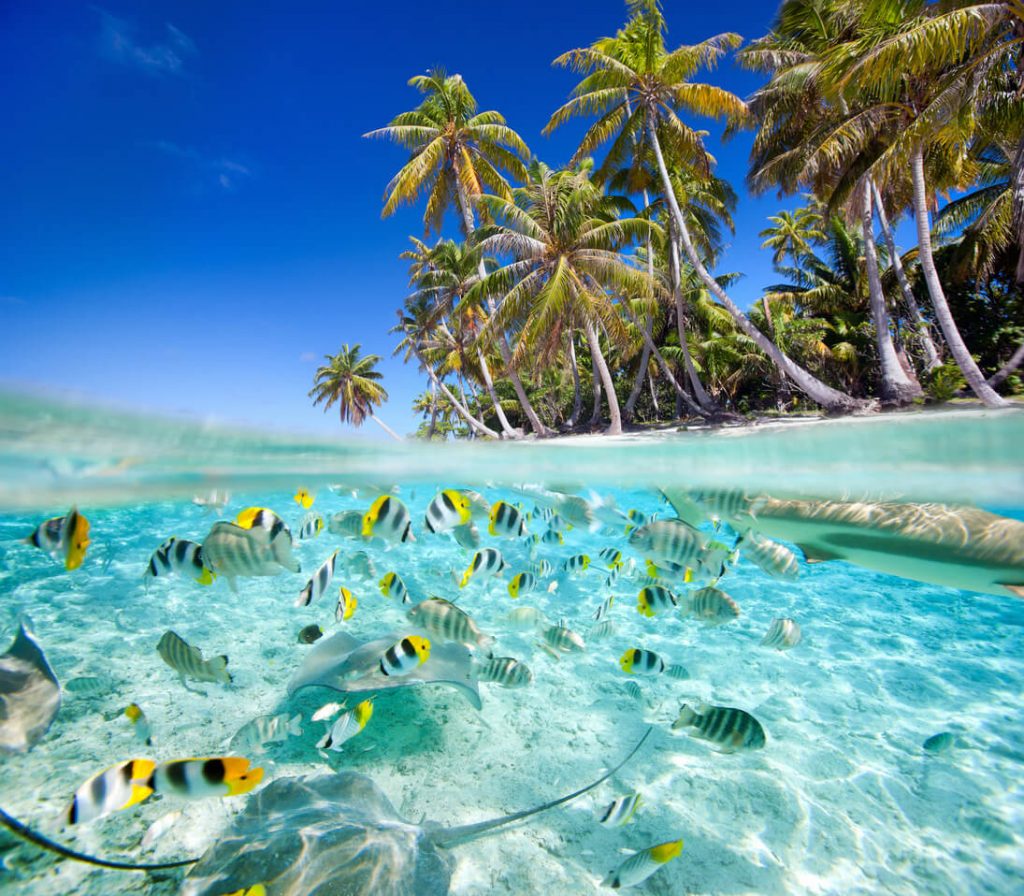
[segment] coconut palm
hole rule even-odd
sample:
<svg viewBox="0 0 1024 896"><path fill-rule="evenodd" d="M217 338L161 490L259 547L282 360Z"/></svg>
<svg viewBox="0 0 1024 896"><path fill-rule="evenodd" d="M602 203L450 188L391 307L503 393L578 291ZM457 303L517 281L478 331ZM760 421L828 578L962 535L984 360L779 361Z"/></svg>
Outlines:
<svg viewBox="0 0 1024 896"><path fill-rule="evenodd" d="M382 360L379 355L367 355L360 358L361 344L351 346L344 344L337 355L325 355L326 364L318 368L315 375L313 389L308 393L315 405L323 402L325 412L337 403L340 421L359 428L368 416L395 440L401 440L400 436L374 414L374 408L387 400L388 394L378 382L383 375L373 368Z"/></svg>
<svg viewBox="0 0 1024 896"><path fill-rule="evenodd" d="M549 132L577 115L599 115L586 133L576 153L577 160L612 139L603 167L616 167L633 152L653 151L668 205L684 249L697 274L742 329L807 395L827 408L849 410L861 403L825 384L789 359L766 335L757 329L712 276L701 258L673 189L664 145L675 158L707 171L709 165L701 134L681 121L678 110L714 117L740 118L746 115L746 106L737 96L715 86L690 82L690 77L702 67L714 65L724 53L740 44L736 34L722 34L692 46L681 46L669 53L664 44L665 23L657 0L631 0L629 23L614 37L600 40L590 47L576 49L557 58L555 62L586 75L573 92L573 98L554 113L545 129Z"/></svg>
<svg viewBox="0 0 1024 896"><path fill-rule="evenodd" d="M488 189L498 196L509 198L511 188L503 172L521 180L525 174L524 158L531 156L526 144L497 111L478 112L476 100L459 74L448 76L441 68L410 79L409 84L426 96L415 110L397 115L388 126L370 132L364 136L390 139L411 150L411 158L388 184L382 216L389 217L401 204L412 204L427 192L424 224L427 231L440 231L446 209L454 206L460 214L461 225L468 240L475 229L474 211L476 200ZM504 363L522 409L535 433L544 434L547 430L532 407L517 372L509 367L510 351L505 333L495 333ZM495 310L490 296L485 296L491 315ZM480 277L486 274L481 257L479 264Z"/></svg>

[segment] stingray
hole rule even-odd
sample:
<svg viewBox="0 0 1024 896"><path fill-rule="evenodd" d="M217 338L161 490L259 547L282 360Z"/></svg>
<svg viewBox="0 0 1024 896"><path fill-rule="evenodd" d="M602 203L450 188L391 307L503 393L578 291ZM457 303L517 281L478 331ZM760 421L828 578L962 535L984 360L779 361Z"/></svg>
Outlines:
<svg viewBox="0 0 1024 896"><path fill-rule="evenodd" d="M10 648L0 658L0 751L16 753L27 751L44 736L58 712L61 702L61 691L59 683L34 635L30 621L22 620L17 634Z"/></svg>
<svg viewBox="0 0 1024 896"><path fill-rule="evenodd" d="M319 642L308 655L286 688L289 696L306 686L322 686L346 693L374 692L434 683L454 686L478 711L482 705L471 655L465 646L452 642L433 641L429 659L410 673L399 677L383 675L378 664L382 654L402 637L396 634L364 643L342 631Z"/></svg>
<svg viewBox="0 0 1024 896"><path fill-rule="evenodd" d="M447 827L429 820L416 825L402 819L385 795L370 778L356 772L278 779L252 797L226 833L187 874L181 896L218 896L263 883L269 896L439 896L449 893L452 872L451 847L479 837L495 829L552 808L584 794L615 774L633 757L649 734L650 729L624 760L594 782L574 792L530 809L475 824Z"/></svg>

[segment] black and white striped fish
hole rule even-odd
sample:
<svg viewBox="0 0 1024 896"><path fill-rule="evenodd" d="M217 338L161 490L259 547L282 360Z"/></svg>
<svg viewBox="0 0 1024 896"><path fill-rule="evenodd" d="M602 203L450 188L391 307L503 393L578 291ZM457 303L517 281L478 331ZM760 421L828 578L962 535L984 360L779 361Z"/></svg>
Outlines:
<svg viewBox="0 0 1024 896"><path fill-rule="evenodd" d="M515 506L503 501L499 501L492 505L489 517L490 521L488 531L493 536L512 538L522 537L529 534L523 516Z"/></svg>
<svg viewBox="0 0 1024 896"><path fill-rule="evenodd" d="M685 666L677 664L667 666L665 670L665 675L670 678L677 680L687 680L691 677L690 674Z"/></svg>
<svg viewBox="0 0 1024 896"><path fill-rule="evenodd" d="M507 688L516 688L528 686L533 682L533 674L528 667L518 660L510 657L492 657L477 666L477 676L480 681L496 683Z"/></svg>
<svg viewBox="0 0 1024 896"><path fill-rule="evenodd" d="M420 665L428 660L430 655L431 645L429 640L418 636L408 636L388 648L380 658L379 667L382 674L391 677L399 677L409 674Z"/></svg>
<svg viewBox="0 0 1024 896"><path fill-rule="evenodd" d="M303 517L299 527L298 536L300 540L308 540L319 536L324 528L324 522L322 516L314 513L310 513Z"/></svg>
<svg viewBox="0 0 1024 896"><path fill-rule="evenodd" d="M211 572L204 564L201 545L191 541L170 537L152 553L144 578L156 578L174 573L186 576L203 585L213 584L213 577Z"/></svg>
<svg viewBox="0 0 1024 896"><path fill-rule="evenodd" d="M802 632L800 626L795 620L788 618L777 618L772 621L766 634L760 644L779 650L785 650L790 649L798 645L802 639Z"/></svg>
<svg viewBox="0 0 1024 896"><path fill-rule="evenodd" d="M680 520L655 520L635 530L629 537L629 544L644 557L651 558L657 562L666 561L686 567L695 567L706 542L705 535Z"/></svg>
<svg viewBox="0 0 1024 896"><path fill-rule="evenodd" d="M404 604L412 603L409 591L404 581L397 573L392 571L385 574L380 580L378 584L379 589L382 595L386 597L392 597Z"/></svg>
<svg viewBox="0 0 1024 896"><path fill-rule="evenodd" d="M482 632L470 616L454 604L442 598L430 598L419 603L406 612L406 616L414 624L440 640L452 641L488 650L492 644L494 639Z"/></svg>
<svg viewBox="0 0 1024 896"><path fill-rule="evenodd" d="M539 559L529 564L528 569L539 578L543 578L549 576L554 572L554 568L551 562L545 559Z"/></svg>
<svg viewBox="0 0 1024 896"><path fill-rule="evenodd" d="M738 542L742 556L754 563L764 572L775 578L785 580L793 580L799 577L800 567L796 555L785 546L750 529Z"/></svg>
<svg viewBox="0 0 1024 896"><path fill-rule="evenodd" d="M161 638L156 648L163 661L177 672L183 685L186 685L186 677L199 681L229 684L233 680L227 669L228 656L215 656L205 661L200 650L189 644L172 630L168 630Z"/></svg>
<svg viewBox="0 0 1024 896"><path fill-rule="evenodd" d="M614 601L614 596L609 596L603 601L593 615L593 619L598 622L601 622L607 616Z"/></svg>
<svg viewBox="0 0 1024 896"><path fill-rule="evenodd" d="M337 558L339 551L335 550L330 556L317 570L303 589L295 602L296 607L308 606L312 603L319 600L329 587L333 579Z"/></svg>
<svg viewBox="0 0 1024 896"><path fill-rule="evenodd" d="M609 547L600 550L598 555L600 559L606 566L609 570L618 570L622 565L622 554L620 550Z"/></svg>
<svg viewBox="0 0 1024 896"><path fill-rule="evenodd" d="M578 633L574 632L563 625L559 625L546 627L541 634L543 645L552 655L555 651L572 652L580 652L585 651L585 643L583 639Z"/></svg>
<svg viewBox="0 0 1024 896"><path fill-rule="evenodd" d="M562 545L564 542L564 537L561 532L553 528L549 528L541 535L534 535L533 539L536 544L555 545Z"/></svg>
<svg viewBox="0 0 1024 896"><path fill-rule="evenodd" d="M469 524L472 517L471 503L468 497L455 489L448 489L439 493L429 504L426 512L424 524L428 532L438 533Z"/></svg>
<svg viewBox="0 0 1024 896"><path fill-rule="evenodd" d="M560 572L572 574L581 573L585 571L590 565L590 559L588 555L584 554L577 554L566 559L560 566Z"/></svg>
<svg viewBox="0 0 1024 896"><path fill-rule="evenodd" d="M639 792L617 798L597 813L598 823L606 827L613 827L625 825L630 821L642 801Z"/></svg>
<svg viewBox="0 0 1024 896"><path fill-rule="evenodd" d="M717 745L722 752L759 749L765 746L766 736L762 726L752 715L741 709L730 707L713 706L701 703L696 710L685 704L681 708L679 717L672 725L673 730L688 728L694 736Z"/></svg>
<svg viewBox="0 0 1024 896"><path fill-rule="evenodd" d="M653 585L642 588L638 595L637 609L640 614L649 617L653 617L662 612L676 608L679 604L678 597L669 589L660 585Z"/></svg>
<svg viewBox="0 0 1024 896"><path fill-rule="evenodd" d="M411 527L411 520L408 510L398 498L387 495L382 495L374 501L369 510L363 517L362 536L367 537L376 536L390 542L415 542Z"/></svg>
<svg viewBox="0 0 1024 896"><path fill-rule="evenodd" d="M233 756L219 756L182 759L165 762L157 766L150 781L155 793L190 798L218 797L241 795L251 791L263 778L263 768L251 768L249 759Z"/></svg>
<svg viewBox="0 0 1024 896"><path fill-rule="evenodd" d="M476 553L471 564L466 570L462 577L459 587L464 588L472 578L486 579L499 574L507 567L500 551L495 548L484 548Z"/></svg>
<svg viewBox="0 0 1024 896"><path fill-rule="evenodd" d="M665 663L658 654L644 648L631 648L624 653L619 661L620 667L626 674L641 675L658 675L665 671Z"/></svg>
<svg viewBox="0 0 1024 896"><path fill-rule="evenodd" d="M118 764L95 775L85 782L75 793L65 815L67 822L72 825L91 821L142 802L154 792L150 782L156 763L148 759L133 759Z"/></svg>
<svg viewBox="0 0 1024 896"><path fill-rule="evenodd" d="M609 619L605 619L592 626L588 631L587 638L591 640L601 640L610 637L615 634L616 630L615 623Z"/></svg>
<svg viewBox="0 0 1024 896"><path fill-rule="evenodd" d="M683 603L683 609L684 615L690 615L709 625L720 625L736 619L740 614L740 608L732 598L724 592L714 587L706 587L685 596Z"/></svg>
<svg viewBox="0 0 1024 896"><path fill-rule="evenodd" d="M521 596L531 593L537 587L537 577L531 572L523 572L514 576L510 581L508 585L508 593L513 599L517 599Z"/></svg>
<svg viewBox="0 0 1024 896"><path fill-rule="evenodd" d="M624 687L626 694L634 700L639 702L643 700L643 694L642 690L635 680L631 679L625 682Z"/></svg>

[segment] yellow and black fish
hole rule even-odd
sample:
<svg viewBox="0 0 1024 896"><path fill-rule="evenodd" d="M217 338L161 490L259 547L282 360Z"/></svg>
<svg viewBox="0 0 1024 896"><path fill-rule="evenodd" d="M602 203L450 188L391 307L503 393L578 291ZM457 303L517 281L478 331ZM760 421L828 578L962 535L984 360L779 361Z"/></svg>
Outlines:
<svg viewBox="0 0 1024 896"><path fill-rule="evenodd" d="M529 534L522 514L512 505L503 501L498 501L491 507L489 533L493 536L512 538L522 537Z"/></svg>
<svg viewBox="0 0 1024 896"><path fill-rule="evenodd" d="M426 530L432 533L438 533L469 524L472 518L472 512L470 500L466 495L454 489L448 489L439 493L431 502L427 509L424 522Z"/></svg>
<svg viewBox="0 0 1024 896"><path fill-rule="evenodd" d="M420 665L428 660L430 655L431 644L428 639L417 636L408 636L388 648L381 657L379 664L380 671L386 676L397 677L407 675Z"/></svg>
<svg viewBox="0 0 1024 896"><path fill-rule="evenodd" d="M398 498L384 495L375 500L363 518L362 533L364 537L376 536L392 542L408 542L415 541L411 528L411 521L408 510Z"/></svg>
<svg viewBox="0 0 1024 896"><path fill-rule="evenodd" d="M65 569L69 571L77 569L82 565L90 541L89 537L90 525L88 519L74 508L65 516L52 518L42 523L25 539L25 543L32 545L48 553L55 558L63 555L65 562Z"/></svg>
<svg viewBox="0 0 1024 896"><path fill-rule="evenodd" d="M463 574L459 587L464 588L472 578L488 578L500 574L506 567L505 563L500 551L495 548L484 548L476 553L471 564Z"/></svg>
<svg viewBox="0 0 1024 896"><path fill-rule="evenodd" d="M635 675L658 675L665 671L665 663L657 654L652 651L640 648L633 648L626 651L619 660L620 667L625 673Z"/></svg>
<svg viewBox="0 0 1024 896"><path fill-rule="evenodd" d="M154 791L150 780L157 764L148 759L133 759L118 764L95 775L85 782L75 793L65 815L67 822L72 825L92 821L112 813L138 804L149 798Z"/></svg>
<svg viewBox="0 0 1024 896"><path fill-rule="evenodd" d="M513 599L517 599L532 592L536 588L537 582L537 578L532 572L523 572L514 576L510 581L508 585L508 593Z"/></svg>
<svg viewBox="0 0 1024 896"><path fill-rule="evenodd" d="M378 584L381 594L386 597L392 597L404 604L411 604L411 599L408 589L403 580L396 572L388 572L381 579Z"/></svg>
<svg viewBox="0 0 1024 896"><path fill-rule="evenodd" d="M202 585L209 585L213 583L213 574L206 566L203 559L201 545L188 540L171 537L161 544L151 556L144 578L156 578L174 573L183 575Z"/></svg>

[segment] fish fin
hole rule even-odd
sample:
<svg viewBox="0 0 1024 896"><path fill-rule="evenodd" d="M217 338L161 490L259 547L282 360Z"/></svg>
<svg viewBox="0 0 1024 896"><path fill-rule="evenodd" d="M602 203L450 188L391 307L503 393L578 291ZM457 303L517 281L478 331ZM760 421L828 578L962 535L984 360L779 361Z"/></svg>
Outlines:
<svg viewBox="0 0 1024 896"><path fill-rule="evenodd" d="M195 580L198 584L206 586L213 584L214 578L214 574L208 569L204 567L202 574Z"/></svg>
<svg viewBox="0 0 1024 896"><path fill-rule="evenodd" d="M997 583L1018 597L1024 598L1024 584Z"/></svg>
<svg viewBox="0 0 1024 896"><path fill-rule="evenodd" d="M289 734L293 736L300 736L302 733L302 728L301 724L302 720L302 715L298 712L289 722L287 729Z"/></svg>
<svg viewBox="0 0 1024 896"><path fill-rule="evenodd" d="M153 788L145 784L133 783L130 798L119 808L125 809L138 804L149 798L154 792Z"/></svg>

